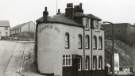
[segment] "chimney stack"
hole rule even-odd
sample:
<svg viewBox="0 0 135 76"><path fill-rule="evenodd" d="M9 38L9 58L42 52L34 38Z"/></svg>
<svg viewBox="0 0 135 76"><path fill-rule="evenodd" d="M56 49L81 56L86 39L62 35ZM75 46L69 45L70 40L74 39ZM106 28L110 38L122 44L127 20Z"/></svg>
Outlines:
<svg viewBox="0 0 135 76"><path fill-rule="evenodd" d="M58 15L62 14L61 13L59 8L57 14Z"/></svg>
<svg viewBox="0 0 135 76"><path fill-rule="evenodd" d="M46 23L47 21L48 13L47 8L46 6L45 9L43 13L43 18Z"/></svg>
<svg viewBox="0 0 135 76"><path fill-rule="evenodd" d="M68 2L67 7L65 10L65 16L70 18L74 18L73 17L74 12L73 3L69 3Z"/></svg>

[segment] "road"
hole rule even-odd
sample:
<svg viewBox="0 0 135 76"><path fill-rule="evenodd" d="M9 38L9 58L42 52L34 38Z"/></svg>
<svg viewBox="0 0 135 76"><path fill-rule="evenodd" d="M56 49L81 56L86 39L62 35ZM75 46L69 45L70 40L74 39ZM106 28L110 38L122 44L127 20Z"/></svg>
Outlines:
<svg viewBox="0 0 135 76"><path fill-rule="evenodd" d="M17 72L19 72L23 70L26 72L23 72L24 76L42 76L38 74L31 71L32 70L34 69L28 66L31 65L33 63L34 59L34 42L26 41L0 41L0 76L19 76L21 75ZM31 56L29 59L29 55ZM27 71L28 69L29 73Z"/></svg>

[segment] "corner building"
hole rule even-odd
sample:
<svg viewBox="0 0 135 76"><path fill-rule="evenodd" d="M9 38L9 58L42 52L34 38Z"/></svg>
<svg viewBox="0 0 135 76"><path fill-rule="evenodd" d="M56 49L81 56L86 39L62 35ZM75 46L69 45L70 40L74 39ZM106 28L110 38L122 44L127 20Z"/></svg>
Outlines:
<svg viewBox="0 0 135 76"><path fill-rule="evenodd" d="M101 76L101 74L104 75L104 33L101 29L100 31L100 23L101 19L91 14L84 14L83 11L81 2L79 5L72 6L74 5L72 3L68 3L64 13L60 13L60 10L58 10L58 14L52 17L48 16L48 14L47 7L46 7L44 12L43 13L43 17L42 17L37 20L36 39L36 51L37 55L36 56L38 72L39 72L42 74L50 75L65 76L84 76L84 74L87 76Z"/></svg>

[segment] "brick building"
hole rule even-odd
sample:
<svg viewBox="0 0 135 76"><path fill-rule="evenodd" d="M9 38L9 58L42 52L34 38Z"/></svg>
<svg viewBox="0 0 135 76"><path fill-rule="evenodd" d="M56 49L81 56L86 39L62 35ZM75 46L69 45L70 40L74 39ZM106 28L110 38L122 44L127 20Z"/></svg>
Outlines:
<svg viewBox="0 0 135 76"><path fill-rule="evenodd" d="M48 75L53 74L51 75L68 76L84 76L84 74L88 75L92 74L95 76L105 75L104 68L104 42L104 30L103 32L100 28L100 23L101 19L91 14L84 14L83 11L81 2L79 5L72 6L74 5L72 3L68 3L64 13L60 13L60 10L58 10L58 13L52 17L48 16L48 12L46 7L45 10L43 13L43 17L42 17L37 20L36 33L36 51L35 51L37 55L36 56L38 72Z"/></svg>

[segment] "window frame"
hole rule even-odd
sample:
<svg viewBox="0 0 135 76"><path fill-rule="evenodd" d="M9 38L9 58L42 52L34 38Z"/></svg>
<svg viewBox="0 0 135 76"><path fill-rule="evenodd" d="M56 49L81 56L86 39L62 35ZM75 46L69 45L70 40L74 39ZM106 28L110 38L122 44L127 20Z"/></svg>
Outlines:
<svg viewBox="0 0 135 76"><path fill-rule="evenodd" d="M83 38L81 34L79 34L78 37L79 41L78 39L78 49L82 49L83 47Z"/></svg>
<svg viewBox="0 0 135 76"><path fill-rule="evenodd" d="M97 70L97 66L98 68L97 63L97 56L93 56L93 69L96 70Z"/></svg>
<svg viewBox="0 0 135 76"><path fill-rule="evenodd" d="M70 47L70 36L68 32L66 32L65 35L65 49L69 49Z"/></svg>
<svg viewBox="0 0 135 76"><path fill-rule="evenodd" d="M89 49L90 47L90 39L89 35L86 35L85 38L85 49ZM87 42L87 46L86 44ZM86 40L87 40L87 41L86 42Z"/></svg>
<svg viewBox="0 0 135 76"><path fill-rule="evenodd" d="M103 39L100 35L99 37L99 50L102 50L103 48Z"/></svg>
<svg viewBox="0 0 135 76"><path fill-rule="evenodd" d="M90 66L90 57L88 56L86 56L85 63L86 61L85 70L89 70Z"/></svg>
<svg viewBox="0 0 135 76"><path fill-rule="evenodd" d="M91 44L94 44L94 48L92 45L92 48L96 50L97 48L97 36L93 36L93 41L95 41Z"/></svg>
<svg viewBox="0 0 135 76"><path fill-rule="evenodd" d="M99 58L98 62L99 60L98 65L98 67L101 71L103 68L103 57L101 56L99 56Z"/></svg>

